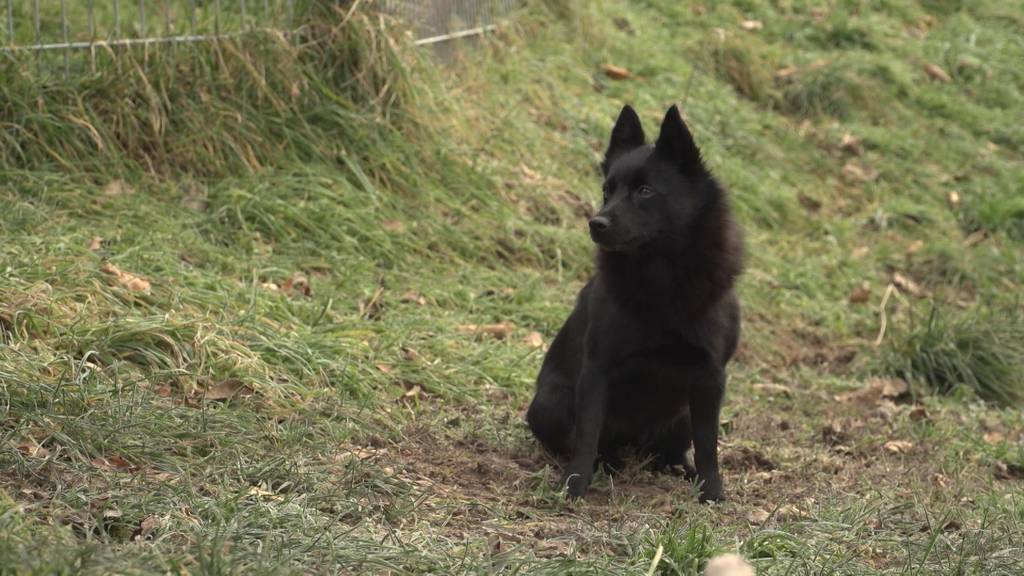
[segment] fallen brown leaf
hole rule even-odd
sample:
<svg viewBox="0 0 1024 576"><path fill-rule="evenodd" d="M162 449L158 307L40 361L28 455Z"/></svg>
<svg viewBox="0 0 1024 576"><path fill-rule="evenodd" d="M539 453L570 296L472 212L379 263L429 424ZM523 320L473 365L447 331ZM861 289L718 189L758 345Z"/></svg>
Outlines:
<svg viewBox="0 0 1024 576"><path fill-rule="evenodd" d="M418 398L423 392L422 387L418 384L413 384L410 388L403 393L398 399L399 402L410 402Z"/></svg>
<svg viewBox="0 0 1024 576"><path fill-rule="evenodd" d="M284 498L282 496L266 488L265 484L260 484L262 485L251 486L247 493L248 496L254 497L257 499L263 499L280 500Z"/></svg>
<svg viewBox="0 0 1024 576"><path fill-rule="evenodd" d="M97 467L115 471L124 472L132 471L135 467L121 456L117 454L107 457L101 457L91 460L92 464Z"/></svg>
<svg viewBox="0 0 1024 576"><path fill-rule="evenodd" d="M803 518L807 515L801 510L792 504L788 504L780 507L777 512L778 518L785 520L798 520Z"/></svg>
<svg viewBox="0 0 1024 576"><path fill-rule="evenodd" d="M787 386L775 383L757 383L752 385L753 391L773 396L783 396L788 397L792 395L792 390Z"/></svg>
<svg viewBox="0 0 1024 576"><path fill-rule="evenodd" d="M37 458L46 458L49 454L49 450L33 441L28 439L27 439L15 444L15 448L20 452L30 457Z"/></svg>
<svg viewBox="0 0 1024 576"><path fill-rule="evenodd" d="M912 421L924 421L929 420L929 416L926 409L921 406L916 406L909 411L908 416Z"/></svg>
<svg viewBox="0 0 1024 576"><path fill-rule="evenodd" d="M426 298L414 291L407 291L400 297L400 301L405 302L414 303L423 306L427 304Z"/></svg>
<svg viewBox="0 0 1024 576"><path fill-rule="evenodd" d="M93 236L88 245L88 249L91 251L98 251L102 248L102 244L105 239L100 236Z"/></svg>
<svg viewBox="0 0 1024 576"><path fill-rule="evenodd" d="M202 390L198 390L193 393L195 395L209 401L222 401L231 399L235 397L246 397L254 395L254 390L239 379L230 378L218 382Z"/></svg>
<svg viewBox="0 0 1024 576"><path fill-rule="evenodd" d="M752 524L760 525L766 522L770 517L770 513L763 509L759 508L755 508L749 512L747 516L747 520Z"/></svg>
<svg viewBox="0 0 1024 576"><path fill-rule="evenodd" d="M534 183L538 182L542 179L542 175L525 164L520 164L519 168L522 172L524 176L524 180L529 183Z"/></svg>
<svg viewBox="0 0 1024 576"><path fill-rule="evenodd" d="M120 270L117 266L107 261L102 264L100 268L101 271L114 277L117 283L128 290L149 293L151 286L149 280L137 275Z"/></svg>
<svg viewBox="0 0 1024 576"><path fill-rule="evenodd" d="M915 297L923 297L927 296L926 291L919 286L916 282L899 272L894 272L892 275L892 283L899 289Z"/></svg>
<svg viewBox="0 0 1024 576"><path fill-rule="evenodd" d="M616 17L612 20L616 27L618 29L625 32L630 35L632 35L636 32L628 19L624 17Z"/></svg>
<svg viewBox="0 0 1024 576"><path fill-rule="evenodd" d="M154 515L149 515L142 520L131 536L131 541L136 541L143 540L149 537L153 531L160 527L161 523L160 519Z"/></svg>
<svg viewBox="0 0 1024 576"><path fill-rule="evenodd" d="M295 272L291 277L285 280L281 287L282 291L295 295L301 295L307 297L312 297L312 292L310 283L306 275L301 272Z"/></svg>
<svg viewBox="0 0 1024 576"><path fill-rule="evenodd" d="M849 302L852 304L863 304L869 300L871 293L871 286L868 281L864 281L852 291L849 297Z"/></svg>
<svg viewBox="0 0 1024 576"><path fill-rule="evenodd" d="M721 459L723 464L728 468L743 470L757 470L768 471L775 470L777 467L769 458L762 453L752 448L740 445L733 448L727 451L723 454Z"/></svg>
<svg viewBox="0 0 1024 576"><path fill-rule="evenodd" d="M915 254L921 250L924 246L924 241L920 240L915 240L907 247L906 251L907 255L911 255Z"/></svg>
<svg viewBox="0 0 1024 576"><path fill-rule="evenodd" d="M864 387L835 396L836 400L843 403L850 403L855 402L870 405L877 404L883 401L902 399L909 393L909 386L904 380L897 378L872 378L864 383Z"/></svg>
<svg viewBox="0 0 1024 576"><path fill-rule="evenodd" d="M389 232L393 232L400 233L406 231L406 226L403 222L396 220L390 220L382 223L382 227Z"/></svg>
<svg viewBox="0 0 1024 576"><path fill-rule="evenodd" d="M814 71L823 68L829 64L828 60L820 59L809 64L802 68L792 65L777 69L774 74L777 79L782 80L790 77L802 72ZM798 131L802 135L806 133L809 128L814 125L808 120L805 120L801 125Z"/></svg>
<svg viewBox="0 0 1024 576"><path fill-rule="evenodd" d="M986 231L982 230L978 230L970 234L963 242L964 246L970 247L974 246L982 242L987 239L988 235Z"/></svg>
<svg viewBox="0 0 1024 576"><path fill-rule="evenodd" d="M742 29L749 31L754 31L763 29L764 26L762 21L756 20L743 20L740 25Z"/></svg>
<svg viewBox="0 0 1024 576"><path fill-rule="evenodd" d="M905 380L898 378L880 378L869 381L869 385L879 387L882 397L895 399L903 396L909 393L909 385Z"/></svg>
<svg viewBox="0 0 1024 576"><path fill-rule="evenodd" d="M404 360L412 362L418 360L422 357L419 352L412 348L406 347L401 348Z"/></svg>
<svg viewBox="0 0 1024 576"><path fill-rule="evenodd" d="M487 538L488 546L491 554L495 555L501 553L502 547L502 540L500 535L495 533L490 533Z"/></svg>
<svg viewBox="0 0 1024 576"><path fill-rule="evenodd" d="M878 404L872 413L872 415L883 421L887 422L893 419L894 416L899 412L899 408L891 400L883 399Z"/></svg>
<svg viewBox="0 0 1024 576"><path fill-rule="evenodd" d="M478 337L486 336L490 336L496 339L501 340L507 337L515 327L510 323L498 323L496 324L487 324L483 325L471 324L464 325L457 327L461 332L474 335Z"/></svg>
<svg viewBox="0 0 1024 576"><path fill-rule="evenodd" d="M374 460L382 456L386 455L386 450L370 446L353 446L334 456L337 461L344 462L351 460L370 461Z"/></svg>
<svg viewBox="0 0 1024 576"><path fill-rule="evenodd" d="M26 498L32 500L48 500L50 497L48 493L40 490L23 488L19 490L20 494Z"/></svg>
<svg viewBox="0 0 1024 576"><path fill-rule="evenodd" d="M925 61L922 65L923 70L931 79L946 83L951 82L952 80L951 76L943 69L937 65L926 62Z"/></svg>
<svg viewBox="0 0 1024 576"><path fill-rule="evenodd" d="M374 365L379 371L385 374L391 374L393 370L393 366L389 364L383 363L379 363Z"/></svg>
<svg viewBox="0 0 1024 576"><path fill-rule="evenodd" d="M893 440L885 443L883 446L885 450L893 454L908 453L914 446L912 442L904 440Z"/></svg>
<svg viewBox="0 0 1024 576"><path fill-rule="evenodd" d="M628 69L608 63L606 63L601 68L607 77L617 80L627 79L632 75Z"/></svg>
<svg viewBox="0 0 1024 576"><path fill-rule="evenodd" d="M787 66L776 70L775 74L776 78L780 79L784 79L795 74L799 69L795 66Z"/></svg>
<svg viewBox="0 0 1024 576"><path fill-rule="evenodd" d="M802 192L799 192L797 198L799 203L810 212L815 213L819 212L822 206L822 202L821 201Z"/></svg>
<svg viewBox="0 0 1024 576"><path fill-rule="evenodd" d="M847 132L842 136L840 145L841 149L856 156L860 156L863 155L864 151L862 144L862 139Z"/></svg>
<svg viewBox="0 0 1024 576"><path fill-rule="evenodd" d="M860 259L867 255L869 251L869 248L865 246L861 246L854 249L851 253L851 257L855 259Z"/></svg>
<svg viewBox="0 0 1024 576"><path fill-rule="evenodd" d="M861 182L871 182L875 180L879 177L879 172L873 168L862 165L850 159L842 168L842 175L849 180Z"/></svg>
<svg viewBox="0 0 1024 576"><path fill-rule="evenodd" d="M109 182L103 189L104 195L111 197L122 196L133 192L132 188L125 181L118 179L116 179Z"/></svg>
<svg viewBox="0 0 1024 576"><path fill-rule="evenodd" d="M523 337L522 342L525 344L534 348L539 348L543 347L544 343L543 336L539 332L533 331Z"/></svg>
<svg viewBox="0 0 1024 576"><path fill-rule="evenodd" d="M836 446L847 443L849 439L849 437L839 422L830 422L823 427L821 433L823 442L829 446Z"/></svg>
<svg viewBox="0 0 1024 576"><path fill-rule="evenodd" d="M1019 480L1024 479L1024 466L1016 463L1008 463L1001 461L996 461L995 466L995 476L997 479L1008 480Z"/></svg>
<svg viewBox="0 0 1024 576"><path fill-rule="evenodd" d="M986 443L991 445L998 444L1002 443L1006 439L1005 434L999 431L990 431L983 434L983 439Z"/></svg>

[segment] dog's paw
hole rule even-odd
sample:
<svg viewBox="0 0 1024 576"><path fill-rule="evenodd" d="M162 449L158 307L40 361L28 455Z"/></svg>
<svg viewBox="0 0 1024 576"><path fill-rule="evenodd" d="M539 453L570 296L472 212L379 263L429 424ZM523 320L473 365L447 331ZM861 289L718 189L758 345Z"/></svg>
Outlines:
<svg viewBox="0 0 1024 576"><path fill-rule="evenodd" d="M696 480L697 476L697 472L693 466L689 464L684 464L682 473L684 478L688 481L692 481Z"/></svg>
<svg viewBox="0 0 1024 576"><path fill-rule="evenodd" d="M577 473L569 473L562 479L561 486L565 487L567 500L573 501L581 499L590 483L591 479L589 475Z"/></svg>
<svg viewBox="0 0 1024 576"><path fill-rule="evenodd" d="M706 503L711 503L722 502L726 500L724 493L720 485L715 489L701 489L699 497L699 502L703 504Z"/></svg>
<svg viewBox="0 0 1024 576"><path fill-rule="evenodd" d="M696 471L692 465L688 464L673 464L675 465L666 466L660 469L662 472L683 478L688 481L694 481L696 478Z"/></svg>

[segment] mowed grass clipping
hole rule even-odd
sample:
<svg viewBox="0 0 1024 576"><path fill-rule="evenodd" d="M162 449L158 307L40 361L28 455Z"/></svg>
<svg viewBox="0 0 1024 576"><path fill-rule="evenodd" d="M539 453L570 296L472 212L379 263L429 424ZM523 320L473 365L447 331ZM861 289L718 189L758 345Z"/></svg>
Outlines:
<svg viewBox="0 0 1024 576"><path fill-rule="evenodd" d="M0 61L0 556L12 573L133 573L640 574L697 574L716 552L738 551L766 574L969 573L1012 574L1021 572L1021 379L1019 292L1024 279L1018 200L1024 180L1024 49L1017 36L1024 13L1003 3L907 2L875 6L602 0L528 3L491 37L457 46L443 63L410 45L400 26L365 6L301 8L294 37L260 32L225 42L100 54L95 72L81 59L67 82L59 72L40 79L36 60L22 53ZM697 507L690 484L640 471L598 479L590 502L568 507L552 484L559 470L535 445L519 418L543 354L593 265L584 223L600 196L598 162L616 113L627 101L640 111L650 135L669 104L680 104L712 169L728 186L748 239L749 265L740 288L746 315L743 347L733 371L723 427L723 460L730 503ZM907 379L913 398L874 398L867 380L878 373ZM606 75L607 64L626 69L625 79Z"/></svg>

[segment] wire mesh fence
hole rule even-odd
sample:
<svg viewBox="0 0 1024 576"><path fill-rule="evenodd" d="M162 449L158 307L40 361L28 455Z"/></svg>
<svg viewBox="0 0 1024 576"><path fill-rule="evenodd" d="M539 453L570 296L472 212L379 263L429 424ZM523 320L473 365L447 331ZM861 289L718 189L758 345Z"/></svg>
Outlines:
<svg viewBox="0 0 1024 576"><path fill-rule="evenodd" d="M314 2L333 4L347 10L352 1L308 0L0 0L0 30L6 42L0 47L0 57L30 54L37 60L39 72L56 66L67 77L80 67L80 54L85 54L85 61L95 70L97 54L112 54L115 49L216 41L260 31L273 31L287 35L296 33L298 24ZM408 24L413 31L416 45L439 45L461 38L478 36L494 29L501 18L508 16L517 4L518 0L381 0L368 6L393 15ZM41 56L44 52L58 56Z"/></svg>
<svg viewBox="0 0 1024 576"><path fill-rule="evenodd" d="M461 38L480 35L494 29L501 18L507 17L518 4L517 0L436 0L428 1L406 0L386 0L383 4L383 9L398 16L413 26L417 46L442 43Z"/></svg>
<svg viewBox="0 0 1024 576"><path fill-rule="evenodd" d="M41 73L61 69L65 77L84 68L95 69L97 59L103 56L115 56L117 51L140 46L147 50L156 46L212 41L230 38L258 30L290 31L294 28L297 16L297 0L0 0L4 5L2 20L6 43L0 49L0 55L10 57L29 56L35 59L37 72Z"/></svg>

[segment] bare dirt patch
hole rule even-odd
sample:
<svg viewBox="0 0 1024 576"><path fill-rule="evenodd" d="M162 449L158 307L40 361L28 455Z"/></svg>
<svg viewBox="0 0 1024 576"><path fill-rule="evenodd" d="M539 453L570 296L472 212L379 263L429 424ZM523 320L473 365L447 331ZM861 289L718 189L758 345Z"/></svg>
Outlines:
<svg viewBox="0 0 1024 576"><path fill-rule="evenodd" d="M562 466L539 447L513 409L497 408L489 412L440 406L430 415L422 414L404 429L401 440L382 448L382 458L400 480L411 485L420 502L409 520L451 539L467 542L485 535L494 546L525 546L540 556L620 553L625 545L621 534L643 532L672 515L710 515L743 536L765 525L810 521L823 511L844 503L854 503L881 493L910 502L920 498L954 502L966 489L991 481L992 471L975 463L955 463L955 470L943 463L941 442L911 434L914 428L951 415L934 416L883 382L866 382L863 389L837 395L794 387L790 394L765 394L740 386L730 395L730 417L724 422L720 456L729 501L712 507L698 506L693 484L670 474L654 473L636 464L610 476L600 474L584 502L566 503L555 486ZM927 513L913 508L904 514L913 517Z"/></svg>

